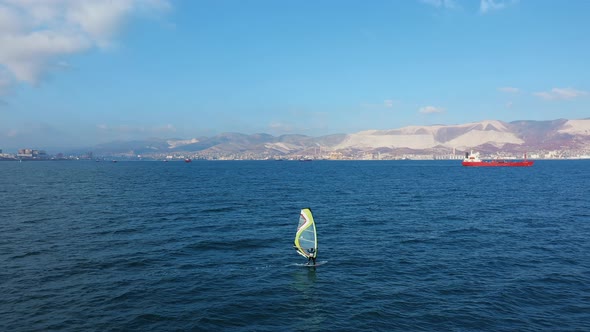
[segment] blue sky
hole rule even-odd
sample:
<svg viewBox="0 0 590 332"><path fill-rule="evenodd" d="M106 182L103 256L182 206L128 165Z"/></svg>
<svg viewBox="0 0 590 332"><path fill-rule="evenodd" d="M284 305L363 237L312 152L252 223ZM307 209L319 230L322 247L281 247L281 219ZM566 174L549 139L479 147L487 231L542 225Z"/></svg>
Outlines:
<svg viewBox="0 0 590 332"><path fill-rule="evenodd" d="M0 0L0 149L92 146L98 143L154 137L186 139L225 132L324 135L374 129L392 129L411 125L456 124L493 119L505 121L575 119L590 117L590 1L582 0L431 0L349 1L129 0L107 1L79 0Z"/></svg>

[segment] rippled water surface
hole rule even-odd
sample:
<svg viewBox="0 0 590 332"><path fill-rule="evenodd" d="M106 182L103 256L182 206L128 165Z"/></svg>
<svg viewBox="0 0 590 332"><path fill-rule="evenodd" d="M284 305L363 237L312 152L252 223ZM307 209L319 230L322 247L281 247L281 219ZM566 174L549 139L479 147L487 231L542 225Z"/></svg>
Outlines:
<svg viewBox="0 0 590 332"><path fill-rule="evenodd" d="M532 168L463 168L459 162L441 161L292 162L288 161L228 162L197 161L189 164L178 162L0 162L0 329L7 331L82 331L129 330L256 331L590 331L590 161L537 161ZM312 207L319 235L319 259L329 263L315 269L292 265L305 262L291 247L301 207Z"/></svg>

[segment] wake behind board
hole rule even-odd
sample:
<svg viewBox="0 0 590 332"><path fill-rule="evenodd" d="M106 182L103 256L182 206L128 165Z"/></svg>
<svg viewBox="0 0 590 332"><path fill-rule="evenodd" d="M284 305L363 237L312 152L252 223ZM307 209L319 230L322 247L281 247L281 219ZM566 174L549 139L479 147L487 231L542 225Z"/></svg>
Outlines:
<svg viewBox="0 0 590 332"><path fill-rule="evenodd" d="M296 263L292 264L295 266L304 267L317 267L325 264L329 261L320 261L313 265L314 264L310 265L305 263Z"/></svg>

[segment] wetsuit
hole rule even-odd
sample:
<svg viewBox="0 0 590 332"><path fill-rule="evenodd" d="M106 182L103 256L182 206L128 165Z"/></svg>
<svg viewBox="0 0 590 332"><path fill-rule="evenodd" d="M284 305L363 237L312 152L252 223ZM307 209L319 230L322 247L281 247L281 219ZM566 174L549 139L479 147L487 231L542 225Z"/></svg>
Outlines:
<svg viewBox="0 0 590 332"><path fill-rule="evenodd" d="M311 262L313 262L313 265L316 265L316 257L313 256L315 251L314 248L310 248L308 251L311 256L308 257L308 265L311 265Z"/></svg>

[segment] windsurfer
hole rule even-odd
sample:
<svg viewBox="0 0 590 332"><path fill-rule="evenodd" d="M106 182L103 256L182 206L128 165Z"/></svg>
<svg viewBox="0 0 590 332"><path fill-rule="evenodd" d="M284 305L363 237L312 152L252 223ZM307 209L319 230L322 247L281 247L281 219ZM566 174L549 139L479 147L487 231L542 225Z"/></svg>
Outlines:
<svg viewBox="0 0 590 332"><path fill-rule="evenodd" d="M309 252L308 261L308 265L316 265L316 260L315 249L313 248L311 248L307 251ZM312 263L313 261L313 264Z"/></svg>

